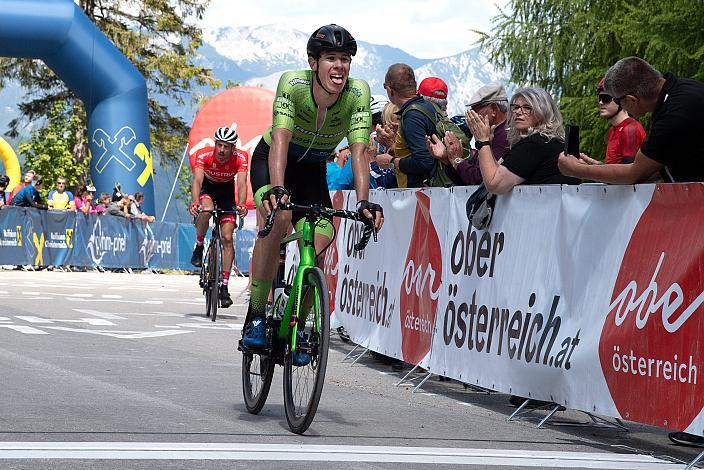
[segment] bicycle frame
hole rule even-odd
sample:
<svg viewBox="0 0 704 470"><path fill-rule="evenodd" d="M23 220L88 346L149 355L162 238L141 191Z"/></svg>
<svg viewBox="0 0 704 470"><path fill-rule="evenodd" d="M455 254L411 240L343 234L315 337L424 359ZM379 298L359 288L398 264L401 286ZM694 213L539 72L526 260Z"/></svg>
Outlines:
<svg viewBox="0 0 704 470"><path fill-rule="evenodd" d="M308 214L305 219L302 230L282 239L280 246L283 247L289 243L294 241L301 240L299 248L300 254L300 261L293 280L291 294L288 298L277 334L279 340L287 341L290 333L291 341L291 350L295 350L296 346L296 335L298 327L298 322L304 282L304 277L309 269L315 266L315 260L316 256L314 243L315 235L316 216ZM318 302L313 302L315 306L314 316L315 326L314 330L318 330L320 324L319 319Z"/></svg>

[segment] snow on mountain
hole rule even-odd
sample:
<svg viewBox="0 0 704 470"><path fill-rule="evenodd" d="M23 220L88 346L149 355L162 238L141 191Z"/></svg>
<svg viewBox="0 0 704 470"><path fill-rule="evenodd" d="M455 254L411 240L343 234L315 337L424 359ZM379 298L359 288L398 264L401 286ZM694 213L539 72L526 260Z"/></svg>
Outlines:
<svg viewBox="0 0 704 470"><path fill-rule="evenodd" d="M384 76L389 65L401 62L414 68L418 82L427 76L438 76L448 82L450 115L464 112L464 105L477 88L494 81L505 81L505 75L494 68L477 47L453 56L430 60L416 58L396 48L359 41L359 50L353 61L351 76L367 80L373 93L385 95L383 87ZM284 71L308 68L305 51L308 34L280 24L255 27L223 28L203 32L205 41L219 55L233 61L237 68L248 73L249 77L243 77L242 84L275 89L280 76Z"/></svg>

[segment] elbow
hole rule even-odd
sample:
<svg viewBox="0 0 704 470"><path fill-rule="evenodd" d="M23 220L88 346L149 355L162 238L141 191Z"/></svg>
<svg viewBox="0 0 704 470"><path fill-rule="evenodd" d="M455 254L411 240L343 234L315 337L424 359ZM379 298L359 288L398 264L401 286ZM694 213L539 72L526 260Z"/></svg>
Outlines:
<svg viewBox="0 0 704 470"><path fill-rule="evenodd" d="M493 178L490 182L485 180L485 186L488 192L495 195L500 195L509 193L513 188L513 184L506 184L497 178Z"/></svg>

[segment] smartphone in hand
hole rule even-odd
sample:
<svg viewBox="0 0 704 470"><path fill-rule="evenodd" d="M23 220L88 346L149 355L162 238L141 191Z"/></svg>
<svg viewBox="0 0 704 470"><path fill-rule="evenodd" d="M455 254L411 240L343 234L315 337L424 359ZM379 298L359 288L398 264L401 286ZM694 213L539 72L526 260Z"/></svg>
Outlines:
<svg viewBox="0 0 704 470"><path fill-rule="evenodd" d="M565 129L565 153L573 156L579 159L580 153L580 147L579 126L572 124L568 124Z"/></svg>

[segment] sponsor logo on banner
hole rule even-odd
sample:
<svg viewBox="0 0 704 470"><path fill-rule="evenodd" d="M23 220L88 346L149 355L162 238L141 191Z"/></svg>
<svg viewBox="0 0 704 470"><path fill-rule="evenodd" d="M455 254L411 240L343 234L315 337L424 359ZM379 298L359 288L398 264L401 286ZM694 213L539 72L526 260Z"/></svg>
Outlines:
<svg viewBox="0 0 704 470"><path fill-rule="evenodd" d="M163 239L158 239L155 235L150 225L146 223L145 230L145 236L139 251L142 256L143 265L148 266L152 258L156 255L170 255L172 252L172 237L168 236Z"/></svg>
<svg viewBox="0 0 704 470"><path fill-rule="evenodd" d="M570 370L572 356L580 341L580 328L570 336L563 333L563 320L560 307L561 295L541 298L534 292L530 293L525 304L520 302L518 306L494 304L484 299L480 289L462 289L463 287L488 285L493 282L501 264L502 255L507 245L506 232L477 231L468 223L466 230L457 232L452 240L449 263L452 274L446 282L449 298L447 305L440 309L444 318L439 323L445 346L504 357L508 360L519 361L538 366Z"/></svg>
<svg viewBox="0 0 704 470"><path fill-rule="evenodd" d="M118 253L125 253L127 244L126 241L126 236L120 234L113 237L104 234L102 227L101 219L97 217L93 226L93 230L87 245L87 250L93 262L98 266L101 262L106 254L112 253L114 257Z"/></svg>
<svg viewBox="0 0 704 470"><path fill-rule="evenodd" d="M68 229L63 232L64 233L52 231L49 232L49 237L44 243L44 247L51 249L65 249L69 248L70 239L67 239L67 235Z"/></svg>
<svg viewBox="0 0 704 470"><path fill-rule="evenodd" d="M704 328L704 284L701 279L704 262L704 244L701 234L704 229L704 208L691 204L696 191L701 201L703 188L691 184L687 190L680 186L659 185L634 230L620 266L599 343L599 354L602 370L614 403L623 418L679 430L685 430L699 414L704 406L704 386L699 372L704 370L704 350L701 339Z"/></svg>
<svg viewBox="0 0 704 470"><path fill-rule="evenodd" d="M330 294L330 311L331 313L335 311L335 297L338 274L338 261L339 257L337 247L337 243L333 242L328 248L325 253L323 270L326 278ZM342 191L335 191L332 198L332 207L336 209L342 209L344 202L344 196ZM334 218L333 223L335 230L335 234L339 231L341 219L339 218Z"/></svg>
<svg viewBox="0 0 704 470"><path fill-rule="evenodd" d="M384 267L365 259L368 250L358 251L354 250L354 246L361 240L364 228L363 224L345 219L340 225L339 233L342 237L342 246L345 252L337 254L343 261L337 263L337 276L342 272L342 280L335 314L349 315L368 322L372 326L380 326L386 329L390 328L395 309L394 302L389 300L389 291L387 285L388 274ZM355 209L347 207L350 211Z"/></svg>
<svg viewBox="0 0 704 470"><path fill-rule="evenodd" d="M419 191L415 193L417 200L412 234L404 267L400 295L400 322L402 333L402 350L404 361L417 365L430 351L437 309L442 272L442 262L440 242L430 212L430 197Z"/></svg>
<svg viewBox="0 0 704 470"><path fill-rule="evenodd" d="M5 247L22 247L22 226L17 225L14 230L10 228L2 228L2 237L0 237L0 246Z"/></svg>

